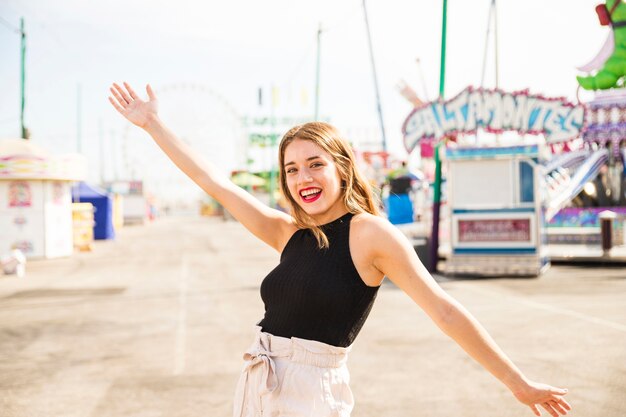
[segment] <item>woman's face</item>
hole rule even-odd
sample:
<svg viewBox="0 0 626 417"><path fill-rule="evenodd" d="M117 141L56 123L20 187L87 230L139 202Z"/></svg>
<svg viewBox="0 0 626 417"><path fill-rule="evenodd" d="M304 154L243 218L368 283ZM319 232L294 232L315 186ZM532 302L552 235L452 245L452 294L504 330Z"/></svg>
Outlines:
<svg viewBox="0 0 626 417"><path fill-rule="evenodd" d="M313 142L305 140L296 139L286 146L283 167L288 188L292 197L305 212L315 219L318 224L325 224L341 216L347 211L342 199L341 179L337 168L330 154L325 151Z"/></svg>

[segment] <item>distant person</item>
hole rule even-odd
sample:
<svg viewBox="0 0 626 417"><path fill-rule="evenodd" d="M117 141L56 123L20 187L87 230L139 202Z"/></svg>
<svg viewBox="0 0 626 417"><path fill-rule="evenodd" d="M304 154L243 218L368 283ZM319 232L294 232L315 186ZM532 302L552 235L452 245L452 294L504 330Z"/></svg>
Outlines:
<svg viewBox="0 0 626 417"><path fill-rule="evenodd" d="M314 122L294 127L284 135L279 147L280 186L291 207L291 215L268 207L237 186L172 133L158 117L158 102L153 90L147 85L148 101L143 101L127 83L123 88L113 83L109 100L116 109L132 123L148 132L173 162L206 192L218 201L253 234L280 253L280 264L262 280L260 291L265 305L265 315L257 325L254 343L244 355L245 363L236 391L234 416L300 416L304 417L349 416L354 405L346 362L351 346L367 318L383 279L387 276L419 305L443 331L457 342L466 352L510 389L514 396L540 417L540 406L552 415L565 414L572 408L563 397L567 390L532 381L519 370L496 344L477 320L439 286L423 266L409 242L398 230L378 214L378 206L370 185L356 168L354 155L346 140L330 124Z"/></svg>

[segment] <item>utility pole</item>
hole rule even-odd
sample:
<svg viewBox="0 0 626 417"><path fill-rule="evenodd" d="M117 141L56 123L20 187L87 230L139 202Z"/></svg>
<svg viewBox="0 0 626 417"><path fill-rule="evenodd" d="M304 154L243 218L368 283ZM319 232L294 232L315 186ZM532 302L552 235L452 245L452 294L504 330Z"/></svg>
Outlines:
<svg viewBox="0 0 626 417"><path fill-rule="evenodd" d="M26 35L24 29L24 20L23 16L20 20L21 49L21 106L20 117L21 135L22 139L29 139L27 130L24 123L25 97L25 65L26 43Z"/></svg>
<svg viewBox="0 0 626 417"><path fill-rule="evenodd" d="M319 120L319 101L320 79L320 69L321 47L321 42L322 26L320 21L317 36L317 50L316 73L315 98L315 108L314 119L315 121Z"/></svg>
<svg viewBox="0 0 626 417"><path fill-rule="evenodd" d="M430 250L430 259L429 272L437 272L438 257L439 239L440 206L441 204L441 178L442 174L440 153L442 146L445 150L445 138L435 145L434 153L435 165L435 176L433 202L433 219ZM446 44L447 22L447 0L443 0L442 34L441 49L440 74L439 95L440 100L444 100L445 84L445 66Z"/></svg>
<svg viewBox="0 0 626 417"><path fill-rule="evenodd" d="M270 106L270 135L269 139L270 151L270 164L269 187L269 206L275 209L276 205L275 192L276 184L275 159L275 149L277 141L275 111L277 92L276 88L272 83L271 90L272 94Z"/></svg>
<svg viewBox="0 0 626 417"><path fill-rule="evenodd" d="M495 60L495 88L498 89L499 87L499 59L498 36L498 20L496 0L492 0L493 9L494 17L494 29L495 33L494 38Z"/></svg>
<svg viewBox="0 0 626 417"><path fill-rule="evenodd" d="M378 113L382 137L382 148L386 153L387 147L386 138L380 97L378 85L372 44L369 24L367 11L366 6L366 0L363 0L363 5L365 20L371 62L373 74L376 97L377 105L377 109Z"/></svg>
<svg viewBox="0 0 626 417"><path fill-rule="evenodd" d="M499 89L499 65L498 30L498 22L496 0L491 0L488 17L487 32L486 31L485 46L483 60L483 64L480 88L484 88L484 83L487 64L487 59L489 47L489 41L492 22L493 19L494 28L495 70L495 89ZM496 144L500 145L500 133L495 133ZM476 140L478 140L478 131L476 134Z"/></svg>
<svg viewBox="0 0 626 417"><path fill-rule="evenodd" d="M120 177L119 178L118 161L118 144L117 137L118 133L114 130L110 130L110 135L111 139L110 144L110 152L109 152L111 163L113 174L113 178L115 182L119 181Z"/></svg>
<svg viewBox="0 0 626 417"><path fill-rule="evenodd" d="M105 168L104 157L105 153L104 146L104 134L102 118L98 118L98 128L99 150L99 161L100 181L100 185L103 185L105 181Z"/></svg>
<svg viewBox="0 0 626 417"><path fill-rule="evenodd" d="M77 86L77 97L76 120L76 127L77 153L82 153L82 142L81 133L82 128L81 123L81 110L82 104L81 106L82 96L81 86L80 82Z"/></svg>
<svg viewBox="0 0 626 417"><path fill-rule="evenodd" d="M488 22L485 43L485 48L483 58L483 66L480 86L484 88L484 83L487 61L490 34L492 21L493 21L494 27L495 71L495 89L499 88L499 59L498 36L498 21L496 0L491 0L491 2L488 17Z"/></svg>
<svg viewBox="0 0 626 417"><path fill-rule="evenodd" d="M416 58L416 62L421 82L424 95L424 102L428 102L430 101L430 97L428 91L428 90L421 65L421 61L420 58Z"/></svg>

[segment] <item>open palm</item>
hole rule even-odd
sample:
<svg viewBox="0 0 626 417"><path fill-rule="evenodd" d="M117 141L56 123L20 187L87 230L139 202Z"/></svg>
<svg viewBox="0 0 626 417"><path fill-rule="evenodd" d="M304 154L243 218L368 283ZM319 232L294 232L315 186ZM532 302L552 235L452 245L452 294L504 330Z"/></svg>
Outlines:
<svg viewBox="0 0 626 417"><path fill-rule="evenodd" d="M536 416L540 416L539 406L543 407L551 416L556 417L560 414L565 415L571 408L570 404L562 397L567 394L567 389L556 388L542 383L530 382L527 389L522 392L514 392L514 394L519 401L529 406Z"/></svg>
<svg viewBox="0 0 626 417"><path fill-rule="evenodd" d="M150 85L145 86L148 96L148 101L144 101L139 97L128 83L123 82L125 89L114 83L110 89L113 97L109 96L109 100L116 110L132 123L139 127L144 128L147 124L158 112L158 101Z"/></svg>

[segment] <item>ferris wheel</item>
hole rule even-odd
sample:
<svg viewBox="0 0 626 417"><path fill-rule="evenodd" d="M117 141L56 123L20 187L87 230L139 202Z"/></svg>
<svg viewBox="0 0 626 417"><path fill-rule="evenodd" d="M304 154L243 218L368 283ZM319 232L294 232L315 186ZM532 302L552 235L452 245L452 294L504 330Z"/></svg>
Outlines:
<svg viewBox="0 0 626 417"><path fill-rule="evenodd" d="M166 124L181 140L190 145L197 154L216 165L218 169L227 174L233 170L245 167L248 142L242 118L225 97L208 86L194 83L176 83L156 87L155 92L159 100L159 116ZM144 181L144 188L166 203L192 202L199 199L205 194L171 162L152 140L145 137L145 133L128 125L124 131L121 147L124 174L128 179Z"/></svg>

